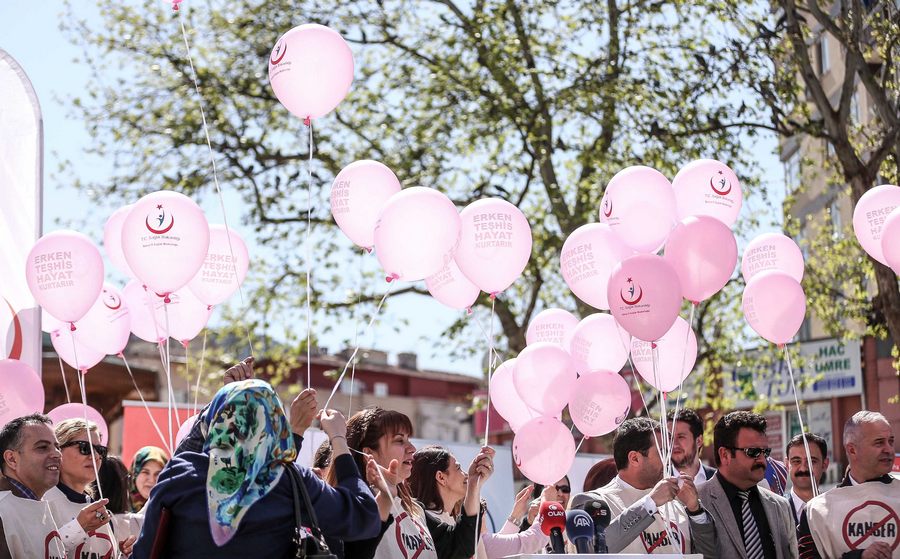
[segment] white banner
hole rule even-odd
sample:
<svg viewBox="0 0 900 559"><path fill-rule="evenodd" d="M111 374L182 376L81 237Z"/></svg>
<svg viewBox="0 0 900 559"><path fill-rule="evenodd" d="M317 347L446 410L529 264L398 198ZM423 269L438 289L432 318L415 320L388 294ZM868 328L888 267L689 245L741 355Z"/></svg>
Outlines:
<svg viewBox="0 0 900 559"><path fill-rule="evenodd" d="M25 281L25 261L29 250L41 234L42 214L43 130L40 107L34 89L24 71L8 53L0 49L0 359L15 358L27 363L40 373L41 353L40 313Z"/></svg>

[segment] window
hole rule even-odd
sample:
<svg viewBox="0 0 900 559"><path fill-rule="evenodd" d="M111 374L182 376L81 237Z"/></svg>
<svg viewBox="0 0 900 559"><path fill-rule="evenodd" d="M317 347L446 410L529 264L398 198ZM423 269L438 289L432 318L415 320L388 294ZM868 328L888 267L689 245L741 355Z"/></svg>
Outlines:
<svg viewBox="0 0 900 559"><path fill-rule="evenodd" d="M838 197L836 198L829 204L829 210L833 234L835 238L843 237L843 223L840 206Z"/></svg>
<svg viewBox="0 0 900 559"><path fill-rule="evenodd" d="M363 393L366 384L356 378L352 381L345 379L345 381L341 383L339 389L342 394L347 395L358 395Z"/></svg>
<svg viewBox="0 0 900 559"><path fill-rule="evenodd" d="M373 392L375 396L380 397L387 397L389 394L389 388L387 383L381 382L376 382L373 387Z"/></svg>
<svg viewBox="0 0 900 559"><path fill-rule="evenodd" d="M820 38L816 43L816 61L818 65L818 75L822 76L830 70L830 63L828 49L828 43L827 34L823 33Z"/></svg>

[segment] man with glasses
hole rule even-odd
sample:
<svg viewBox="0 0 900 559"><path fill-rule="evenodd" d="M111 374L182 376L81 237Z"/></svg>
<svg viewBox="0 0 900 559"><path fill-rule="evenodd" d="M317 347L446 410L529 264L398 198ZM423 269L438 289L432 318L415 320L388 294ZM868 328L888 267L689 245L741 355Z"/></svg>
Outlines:
<svg viewBox="0 0 900 559"><path fill-rule="evenodd" d="M697 548L704 556L749 559L781 559L798 557L797 542L791 510L787 499L757 485L765 476L767 461L772 449L767 446L766 419L758 414L746 411L735 411L719 419L714 428L715 459L718 470L711 480L698 489L700 499L714 522L700 523L691 518L691 530Z"/></svg>

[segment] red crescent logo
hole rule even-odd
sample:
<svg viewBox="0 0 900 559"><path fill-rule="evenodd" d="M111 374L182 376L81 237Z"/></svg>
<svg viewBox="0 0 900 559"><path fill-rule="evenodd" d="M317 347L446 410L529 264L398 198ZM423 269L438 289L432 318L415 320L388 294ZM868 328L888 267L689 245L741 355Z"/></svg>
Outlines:
<svg viewBox="0 0 900 559"><path fill-rule="evenodd" d="M102 559L111 559L115 548L110 538L107 534L95 531L88 532L89 537L105 540L110 549L105 553L101 557L98 552L94 552L92 549L85 551L84 555L98 556ZM88 542L82 543L76 549L75 554L78 558L82 556L82 551L85 545L91 545L90 539Z"/></svg>
<svg viewBox="0 0 900 559"><path fill-rule="evenodd" d="M710 186L713 191L717 194L724 196L730 193L732 188L730 181L725 180L728 184L727 189L723 190L717 189L713 181L714 177L710 177Z"/></svg>
<svg viewBox="0 0 900 559"><path fill-rule="evenodd" d="M154 229L149 223L149 215L145 219L145 225L149 231L155 234L164 234L171 230L174 225L174 216L173 216L170 224L165 228L161 230Z"/></svg>
<svg viewBox="0 0 900 559"><path fill-rule="evenodd" d="M620 297L623 302L628 305L631 306L638 304L642 298L642 287L638 286L639 291L636 299L632 300L627 300L624 294L620 288Z"/></svg>
<svg viewBox="0 0 900 559"><path fill-rule="evenodd" d="M11 359L21 359L24 341L21 323L15 310L9 302L4 297L3 299L10 311L13 318L13 341L8 358Z"/></svg>
<svg viewBox="0 0 900 559"><path fill-rule="evenodd" d="M51 555L51 551L50 546L52 541L55 539L57 540L56 551L60 551L60 548L63 548L62 539L57 531L54 530L47 534L45 541L45 558L55 558L59 556L55 555ZM65 555L61 556L65 558Z"/></svg>
<svg viewBox="0 0 900 559"><path fill-rule="evenodd" d="M608 211L604 210L603 213L608 219L611 216L613 207L612 203L610 199L607 199L604 204L604 206L608 206Z"/></svg>
<svg viewBox="0 0 900 559"><path fill-rule="evenodd" d="M276 65L280 63L286 54L287 48L286 44L283 42L279 42L276 46L270 58L270 62L272 65ZM284 46L283 50L279 50L281 46Z"/></svg>
<svg viewBox="0 0 900 559"><path fill-rule="evenodd" d="M107 296L112 303L111 305L105 297L103 302L106 307L111 310L118 310L121 306L121 301L116 295L112 293L108 293Z"/></svg>

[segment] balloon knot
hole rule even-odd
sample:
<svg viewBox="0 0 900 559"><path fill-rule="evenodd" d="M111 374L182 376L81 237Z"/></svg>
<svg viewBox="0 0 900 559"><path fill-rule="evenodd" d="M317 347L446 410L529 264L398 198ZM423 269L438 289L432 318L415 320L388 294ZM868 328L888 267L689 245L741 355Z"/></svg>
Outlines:
<svg viewBox="0 0 900 559"><path fill-rule="evenodd" d="M173 12L175 12L179 11L179 4L184 0L172 0L172 8Z"/></svg>
<svg viewBox="0 0 900 559"><path fill-rule="evenodd" d="M655 342L651 342L651 349L657 349L658 346L657 345Z"/></svg>
<svg viewBox="0 0 900 559"><path fill-rule="evenodd" d="M373 247L364 247L364 251L365 250L367 254L371 254L373 251Z"/></svg>
<svg viewBox="0 0 900 559"><path fill-rule="evenodd" d="M692 305L696 307L700 304L699 303L698 301L691 300Z"/></svg>
<svg viewBox="0 0 900 559"><path fill-rule="evenodd" d="M662 394L663 400L667 400L668 398L668 394L667 392L663 392Z"/></svg>
<svg viewBox="0 0 900 559"><path fill-rule="evenodd" d="M303 121L303 124L308 127L311 126L311 119L308 115Z"/></svg>
<svg viewBox="0 0 900 559"><path fill-rule="evenodd" d="M185 349L187 350L188 349L189 341L191 340L181 340L180 342L184 348Z"/></svg>
<svg viewBox="0 0 900 559"><path fill-rule="evenodd" d="M473 314L473 311L471 307L468 307L466 310L467 317L468 316Z"/></svg>
<svg viewBox="0 0 900 559"><path fill-rule="evenodd" d="M399 279L399 276L395 273L393 273L386 277L386 282L389 283L398 279Z"/></svg>
<svg viewBox="0 0 900 559"><path fill-rule="evenodd" d="M171 303L171 298L169 297L169 293L164 296L164 303L167 304Z"/></svg>
<svg viewBox="0 0 900 559"><path fill-rule="evenodd" d="M207 305L207 310L210 311L214 308L213 307L212 305Z"/></svg>
<svg viewBox="0 0 900 559"><path fill-rule="evenodd" d="M498 294L498 292L493 292L489 294L489 298L491 301L495 300Z"/></svg>
<svg viewBox="0 0 900 559"><path fill-rule="evenodd" d="M116 354L119 358L124 360L125 358L125 357L123 353L124 352L120 352Z"/></svg>
<svg viewBox="0 0 900 559"><path fill-rule="evenodd" d="M785 348L785 344L781 343L780 344L776 344L778 348L783 350ZM74 331L74 327L73 325L73 329Z"/></svg>
<svg viewBox="0 0 900 559"><path fill-rule="evenodd" d="M70 322L70 331L74 332L75 330L76 332L76 327L74 323L75 322Z"/></svg>

